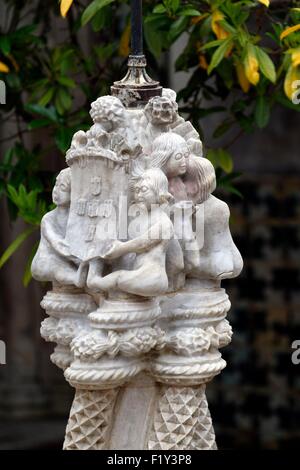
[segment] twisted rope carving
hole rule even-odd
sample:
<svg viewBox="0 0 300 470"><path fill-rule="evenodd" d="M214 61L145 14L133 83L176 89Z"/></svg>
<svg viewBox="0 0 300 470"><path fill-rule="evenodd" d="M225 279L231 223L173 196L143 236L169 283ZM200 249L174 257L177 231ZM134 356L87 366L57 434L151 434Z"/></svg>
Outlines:
<svg viewBox="0 0 300 470"><path fill-rule="evenodd" d="M108 369L97 369L97 363L93 369L80 369L70 366L64 373L66 380L72 385L77 388L87 388L91 386L95 389L100 389L105 388L105 385L112 384L120 384L136 375L144 369L144 363L136 363L128 366L123 365L118 368Z"/></svg>

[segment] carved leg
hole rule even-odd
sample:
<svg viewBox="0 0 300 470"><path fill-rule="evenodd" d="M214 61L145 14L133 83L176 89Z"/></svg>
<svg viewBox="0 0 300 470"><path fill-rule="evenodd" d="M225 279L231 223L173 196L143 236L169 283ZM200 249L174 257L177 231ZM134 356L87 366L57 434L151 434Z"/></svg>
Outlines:
<svg viewBox="0 0 300 470"><path fill-rule="evenodd" d="M152 361L152 374L155 379L162 384L152 430L148 444L148 449L207 450L216 449L215 436L205 393L206 384L222 371L226 365L218 349L228 344L231 338L231 328L225 317L230 305L228 297L222 288L208 289L194 289L192 284L190 289L164 299L161 305L164 316L169 319L165 348Z"/></svg>
<svg viewBox="0 0 300 470"><path fill-rule="evenodd" d="M119 388L105 390L87 390L77 389L71 409L66 431L65 439L63 449L66 450L99 450L107 448L111 430L113 411Z"/></svg>
<svg viewBox="0 0 300 470"><path fill-rule="evenodd" d="M199 395L198 397L199 388L193 387L162 386L154 419L153 430L151 434L148 446L150 450L181 450L190 449L199 415Z"/></svg>
<svg viewBox="0 0 300 470"><path fill-rule="evenodd" d="M153 427L148 444L149 450L185 450L189 449L194 450L207 450L216 449L215 438L214 432L205 394L205 385L197 387L169 386L164 384L161 389L154 420Z"/></svg>
<svg viewBox="0 0 300 470"><path fill-rule="evenodd" d="M90 330L75 337L72 341L70 346L74 359L65 371L65 377L76 390L67 428L64 449L69 450L102 449L110 447L110 435L114 419L114 408L118 390L145 369L145 354L163 343L164 338L161 330L153 325L161 312L157 301L128 299L107 299L103 301L98 309L89 314Z"/></svg>
<svg viewBox="0 0 300 470"><path fill-rule="evenodd" d="M195 430L191 447L192 450L217 450L217 447L215 439L215 434L210 413L205 392L205 386L203 386L203 391L199 408L199 416L197 424Z"/></svg>

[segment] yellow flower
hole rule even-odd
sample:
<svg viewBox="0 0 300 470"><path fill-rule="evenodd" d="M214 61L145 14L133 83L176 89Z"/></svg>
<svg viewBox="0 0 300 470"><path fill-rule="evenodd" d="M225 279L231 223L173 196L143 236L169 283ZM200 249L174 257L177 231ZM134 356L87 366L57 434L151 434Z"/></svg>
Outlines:
<svg viewBox="0 0 300 470"><path fill-rule="evenodd" d="M60 10L61 16L66 17L67 13L71 6L73 2L73 0L61 0L60 5Z"/></svg>
<svg viewBox="0 0 300 470"><path fill-rule="evenodd" d="M224 17L223 13L218 10L214 10L212 14L212 29L218 40L219 39L225 39L229 36L229 32L228 32L218 23L224 19Z"/></svg>
<svg viewBox="0 0 300 470"><path fill-rule="evenodd" d="M119 50L119 54L124 57L126 57L129 55L130 51L130 40L131 30L130 23L128 23L123 32L120 41Z"/></svg>
<svg viewBox="0 0 300 470"><path fill-rule="evenodd" d="M0 72L3 73L7 73L9 72L9 68L6 64L1 61L0 62Z"/></svg>
<svg viewBox="0 0 300 470"><path fill-rule="evenodd" d="M208 16L208 13L203 14L198 16L195 16L191 18L191 24L196 24L198 23Z"/></svg>
<svg viewBox="0 0 300 470"><path fill-rule="evenodd" d="M289 27L282 32L280 36L281 41L282 40L289 35L294 32L298 31L300 28L300 24L296 24L298 25L295 25L291 27Z"/></svg>
<svg viewBox="0 0 300 470"><path fill-rule="evenodd" d="M259 64L257 59L255 55L250 51L248 51L245 61L245 73L246 77L251 84L255 85L259 82L260 78L259 71Z"/></svg>
<svg viewBox="0 0 300 470"><path fill-rule="evenodd" d="M270 0L258 0L258 2L259 2L267 7L269 7L270 3Z"/></svg>
<svg viewBox="0 0 300 470"><path fill-rule="evenodd" d="M295 67L299 66L300 64L300 47L296 48L298 49L294 49L291 55L292 62L292 66Z"/></svg>
<svg viewBox="0 0 300 470"><path fill-rule="evenodd" d="M239 84L242 90L246 93L248 92L250 87L250 83L247 77L246 76L244 67L242 63L241 62L237 62L235 66L236 67L236 71Z"/></svg>
<svg viewBox="0 0 300 470"><path fill-rule="evenodd" d="M284 85L284 90L287 97L291 100L293 99L293 96L297 89L296 82L296 81L300 81L300 68L298 67L293 67L293 65L292 64L289 68L285 78Z"/></svg>
<svg viewBox="0 0 300 470"><path fill-rule="evenodd" d="M208 64L206 58L204 54L199 54L198 58L199 60L199 67L205 70L209 69L208 68Z"/></svg>

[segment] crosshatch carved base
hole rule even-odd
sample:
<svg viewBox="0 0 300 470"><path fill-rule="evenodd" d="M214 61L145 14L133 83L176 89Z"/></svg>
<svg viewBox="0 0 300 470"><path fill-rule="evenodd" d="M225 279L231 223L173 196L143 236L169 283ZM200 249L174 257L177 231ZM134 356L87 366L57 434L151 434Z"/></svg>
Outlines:
<svg viewBox="0 0 300 470"><path fill-rule="evenodd" d="M112 420L115 403L119 388L106 390L87 390L77 389L71 409L65 437L63 450L102 450L108 448L109 436L112 424Z"/></svg>
<svg viewBox="0 0 300 470"><path fill-rule="evenodd" d="M145 422L145 431L137 430L137 439L135 443L124 445L126 441L126 435L132 426L139 425L136 420L140 419L140 414L133 409L126 414L124 426L119 424L123 421L118 421L118 413L122 413L122 406L126 408L126 401L123 396L134 390L130 384L124 387L104 390L94 390L76 389L67 426L63 450L93 450L118 449L118 444L121 448L152 450L217 450L215 435L205 393L205 385L191 387L157 384L154 385L155 390L149 402L147 395L137 398L135 404L138 411L142 407L148 409L142 418ZM137 386L136 391L143 390Z"/></svg>
<svg viewBox="0 0 300 470"><path fill-rule="evenodd" d="M157 406L152 429L148 445L148 450L217 450L214 431L205 393L205 385L194 387L174 386L162 385L160 387Z"/></svg>

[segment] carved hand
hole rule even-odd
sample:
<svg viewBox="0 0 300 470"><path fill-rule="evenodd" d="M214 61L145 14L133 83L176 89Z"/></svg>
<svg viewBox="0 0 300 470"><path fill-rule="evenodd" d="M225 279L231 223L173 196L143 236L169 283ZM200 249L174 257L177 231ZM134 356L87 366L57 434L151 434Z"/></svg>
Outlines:
<svg viewBox="0 0 300 470"><path fill-rule="evenodd" d="M114 259L119 257L123 255L124 254L123 247L124 243L118 240L114 240L111 245L108 249L102 256L105 259Z"/></svg>
<svg viewBox="0 0 300 470"><path fill-rule="evenodd" d="M60 240L56 242L56 246L55 247L59 253L61 255L69 259L74 262L78 261L78 258L72 255L70 251L70 249L67 243L63 240Z"/></svg>

